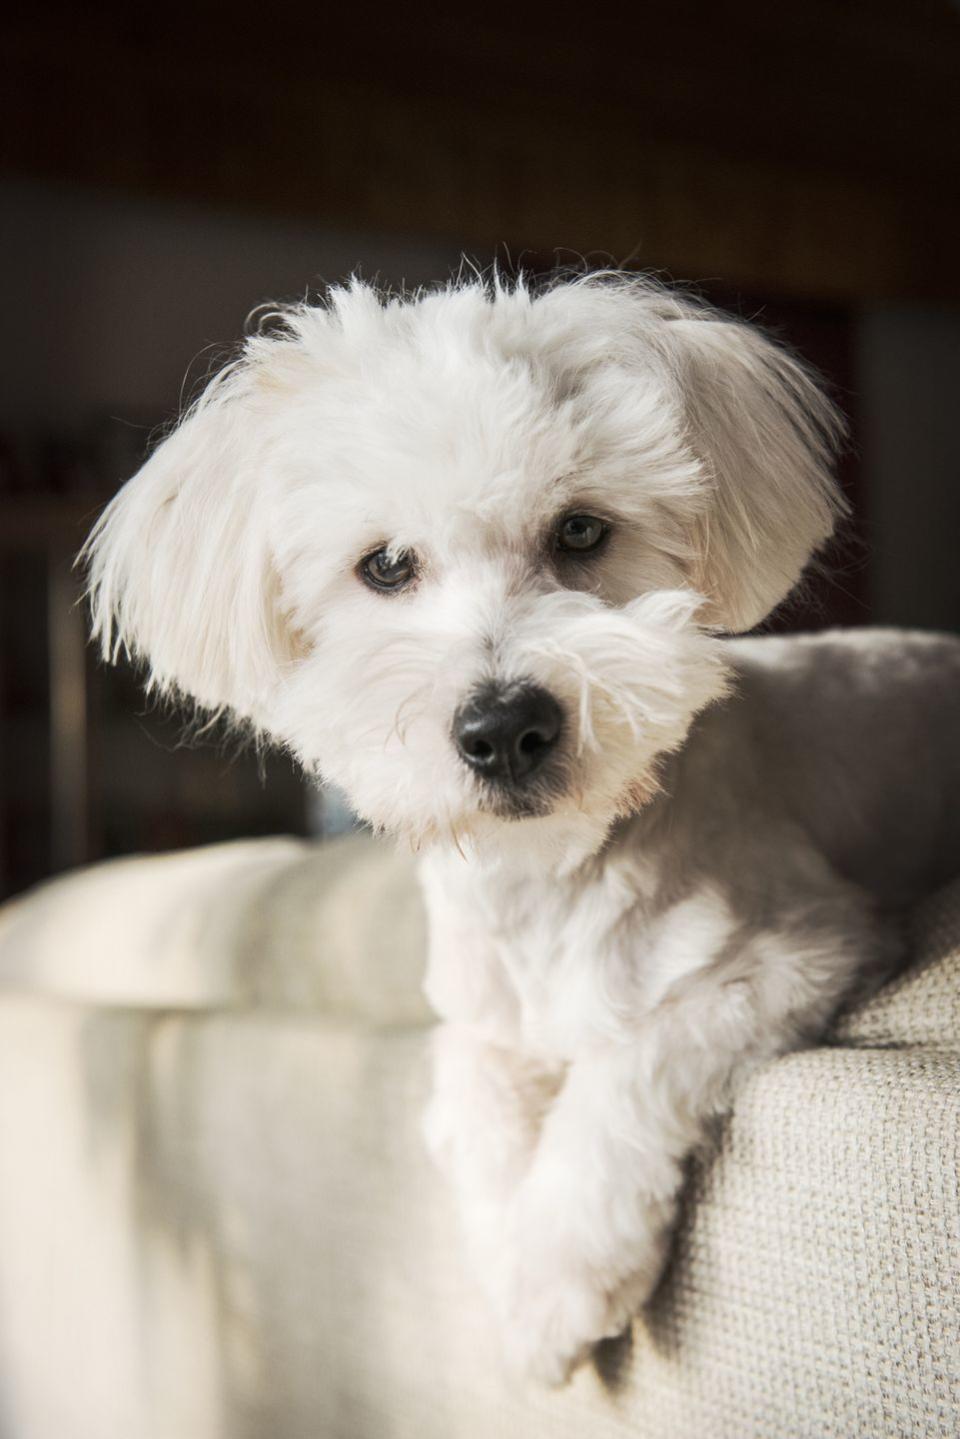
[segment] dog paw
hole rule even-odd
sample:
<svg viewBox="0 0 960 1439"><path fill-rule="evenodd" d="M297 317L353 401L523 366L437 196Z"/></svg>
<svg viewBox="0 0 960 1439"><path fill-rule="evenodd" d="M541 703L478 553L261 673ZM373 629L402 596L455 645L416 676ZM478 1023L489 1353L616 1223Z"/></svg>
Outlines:
<svg viewBox="0 0 960 1439"><path fill-rule="evenodd" d="M503 1346L506 1365L515 1377L556 1387L565 1383L599 1341L620 1335L642 1301L639 1290L632 1284L623 1285L610 1295L585 1271L534 1275L529 1268L522 1265L515 1281L508 1313L502 1316Z"/></svg>

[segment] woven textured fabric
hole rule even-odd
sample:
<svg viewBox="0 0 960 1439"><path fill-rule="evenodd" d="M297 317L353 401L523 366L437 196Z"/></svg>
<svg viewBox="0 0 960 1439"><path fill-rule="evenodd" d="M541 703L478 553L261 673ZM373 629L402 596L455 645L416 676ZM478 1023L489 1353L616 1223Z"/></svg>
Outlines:
<svg viewBox="0 0 960 1439"><path fill-rule="evenodd" d="M628 1367L630 1393L650 1396L668 1434L728 1436L956 1436L960 1424L960 1056L933 1051L816 1049L780 1061L753 1078L726 1127L718 1156L695 1167L671 1270L646 1320L635 1326L640 1337Z"/></svg>
<svg viewBox="0 0 960 1439"><path fill-rule="evenodd" d="M960 1050L960 879L928 899L915 913L911 927L911 962L904 972L861 1007L844 1016L835 1031L839 1040L852 1043L929 1045Z"/></svg>

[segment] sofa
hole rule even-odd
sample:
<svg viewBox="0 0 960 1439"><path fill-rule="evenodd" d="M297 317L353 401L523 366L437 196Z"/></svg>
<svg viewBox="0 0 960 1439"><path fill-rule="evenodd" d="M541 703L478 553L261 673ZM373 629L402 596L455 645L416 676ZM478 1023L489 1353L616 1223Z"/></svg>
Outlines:
<svg viewBox="0 0 960 1439"><path fill-rule="evenodd" d="M615 1439L873 1439L960 1435L960 883L932 898L914 915L911 967L869 1001L844 1015L821 1045L771 1063L752 1077L709 1151L692 1163L672 1260L650 1308L559 1392L510 1385L500 1370L496 1334L467 1267L449 1195L424 1152L418 1124L427 1086L430 1015L418 990L426 929L410 860L362 833L327 845L273 838L109 863L52 881L0 910L0 1436L4 1439Z"/></svg>

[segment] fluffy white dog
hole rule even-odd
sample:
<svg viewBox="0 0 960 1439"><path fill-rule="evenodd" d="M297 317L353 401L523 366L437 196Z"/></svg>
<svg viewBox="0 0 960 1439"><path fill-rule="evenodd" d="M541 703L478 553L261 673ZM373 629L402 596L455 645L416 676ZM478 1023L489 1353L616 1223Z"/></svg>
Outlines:
<svg viewBox="0 0 960 1439"><path fill-rule="evenodd" d="M255 336L107 509L88 544L95 627L108 656L120 646L148 662L152 685L248 722L347 791L361 816L419 847L432 927L427 993L441 1016L428 1140L456 1187L468 1238L505 1330L507 1356L521 1371L559 1382L599 1338L617 1333L650 1293L662 1268L686 1158L751 1066L814 1037L858 981L885 973L899 947L892 912L960 866L960 644L934 636L835 633L795 640L723 638L756 625L787 595L842 508L829 471L839 420L800 363L757 331L643 279L611 276L556 283L539 293L478 282L393 300L358 282L283 314L277 332Z"/></svg>

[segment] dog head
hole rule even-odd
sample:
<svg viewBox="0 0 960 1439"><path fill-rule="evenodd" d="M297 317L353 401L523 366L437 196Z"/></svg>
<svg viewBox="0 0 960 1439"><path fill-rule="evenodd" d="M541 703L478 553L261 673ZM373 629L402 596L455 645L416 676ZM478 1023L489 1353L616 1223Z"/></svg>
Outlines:
<svg viewBox="0 0 960 1439"><path fill-rule="evenodd" d="M152 685L246 720L296 753L307 769L340 784L366 819L415 838L522 835L521 844L596 847L614 819L650 793L655 757L681 743L695 714L724 689L723 659L713 632L750 629L790 592L811 554L831 533L840 504L829 470L840 421L801 365L761 333L643 279L606 276L556 284L541 293L473 282L406 299L386 299L358 281L332 293L326 305L291 308L274 334L254 336L106 510L87 544L94 627L108 655L121 646L148 663Z"/></svg>

